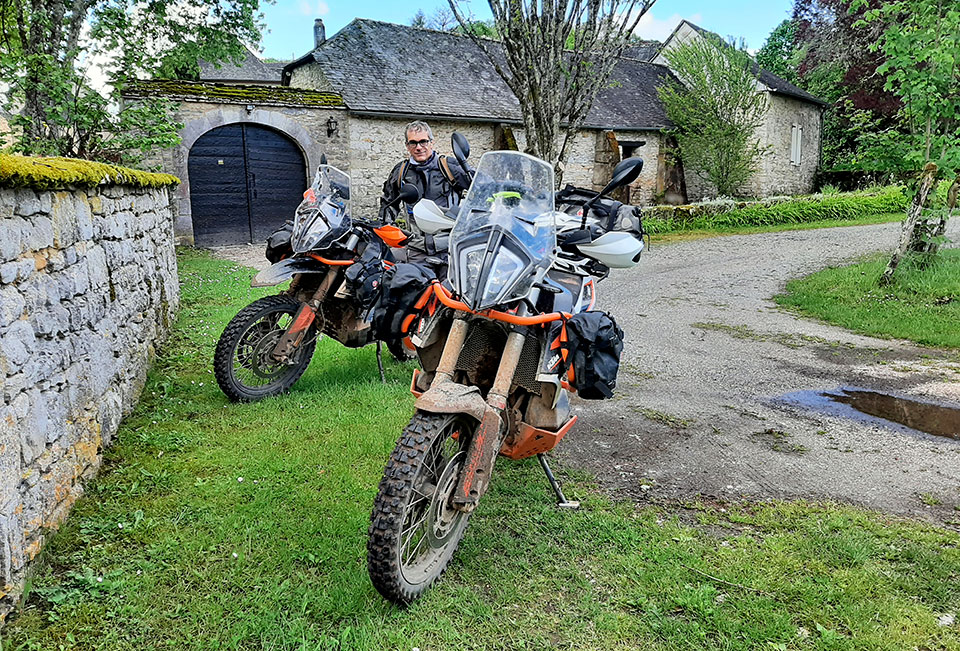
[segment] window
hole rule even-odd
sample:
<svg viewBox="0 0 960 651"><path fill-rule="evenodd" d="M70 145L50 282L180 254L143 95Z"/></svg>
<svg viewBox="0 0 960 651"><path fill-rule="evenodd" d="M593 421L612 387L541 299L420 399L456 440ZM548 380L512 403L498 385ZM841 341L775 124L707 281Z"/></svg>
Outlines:
<svg viewBox="0 0 960 651"><path fill-rule="evenodd" d="M802 125L795 123L792 125L791 138L790 162L792 165L801 166L802 141Z"/></svg>
<svg viewBox="0 0 960 651"><path fill-rule="evenodd" d="M638 155L641 148L646 145L646 141L621 141L619 142L621 153L621 160L637 155Z"/></svg>

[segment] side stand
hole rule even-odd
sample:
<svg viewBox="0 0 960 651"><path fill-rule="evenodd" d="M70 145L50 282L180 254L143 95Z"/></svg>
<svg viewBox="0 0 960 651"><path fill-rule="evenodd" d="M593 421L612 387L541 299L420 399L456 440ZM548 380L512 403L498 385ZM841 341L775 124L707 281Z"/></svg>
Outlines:
<svg viewBox="0 0 960 651"><path fill-rule="evenodd" d="M376 356L380 378L382 383L386 383L385 373L383 365L382 356L382 343L379 339L376 342Z"/></svg>
<svg viewBox="0 0 960 651"><path fill-rule="evenodd" d="M565 497L547 462L545 455L542 453L538 453L537 456L541 466L545 473L550 484L556 495L558 508L569 509L577 509L581 506L579 501L568 501Z"/></svg>

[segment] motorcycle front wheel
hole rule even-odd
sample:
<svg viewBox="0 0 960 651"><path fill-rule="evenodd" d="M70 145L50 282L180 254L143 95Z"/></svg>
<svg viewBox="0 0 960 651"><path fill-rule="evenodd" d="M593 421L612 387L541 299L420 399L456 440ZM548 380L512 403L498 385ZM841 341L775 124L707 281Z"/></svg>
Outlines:
<svg viewBox="0 0 960 651"><path fill-rule="evenodd" d="M417 356L415 350L407 346L408 337L403 339L392 339L385 342L389 351L396 361L401 363L414 360Z"/></svg>
<svg viewBox="0 0 960 651"><path fill-rule="evenodd" d="M300 305L294 298L284 295L274 295L259 299L241 310L229 323L219 339L214 356L214 372L218 385L230 400L249 402L280 394L288 390L302 376L310 362L316 345L316 333L312 327L307 333L305 340L293 354L291 363L281 363L271 357L271 353L290 324Z"/></svg>
<svg viewBox="0 0 960 651"><path fill-rule="evenodd" d="M466 449L476 427L476 422L460 414L432 414L418 411L405 429L389 459L374 504L368 538L368 570L373 584L383 597L398 605L407 605L413 602L442 575L456 550L467 526L469 515L451 508L450 503L466 454Z"/></svg>

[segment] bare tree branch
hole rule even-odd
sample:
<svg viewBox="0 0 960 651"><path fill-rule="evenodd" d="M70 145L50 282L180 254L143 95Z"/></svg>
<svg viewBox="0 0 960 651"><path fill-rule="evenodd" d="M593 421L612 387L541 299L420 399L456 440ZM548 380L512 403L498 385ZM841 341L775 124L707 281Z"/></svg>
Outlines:
<svg viewBox="0 0 960 651"><path fill-rule="evenodd" d="M448 0L454 16L517 98L524 125L527 152L553 163L560 181L569 143L582 126L598 93L604 88L639 21L655 0L488 0L496 29L503 39L499 46L472 33L459 0Z"/></svg>

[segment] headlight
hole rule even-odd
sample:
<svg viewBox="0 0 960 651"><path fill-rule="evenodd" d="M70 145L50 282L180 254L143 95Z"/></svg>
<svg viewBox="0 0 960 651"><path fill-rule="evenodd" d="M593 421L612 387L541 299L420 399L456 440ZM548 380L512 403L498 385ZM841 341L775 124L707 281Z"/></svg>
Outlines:
<svg viewBox="0 0 960 651"><path fill-rule="evenodd" d="M480 303L485 305L497 303L502 292L506 289L511 288L523 270L525 266L521 258L504 246L497 253L493 268L490 270Z"/></svg>
<svg viewBox="0 0 960 651"><path fill-rule="evenodd" d="M331 230L327 213L334 214L337 208L325 201L321 203L304 201L297 210L294 227L292 241L293 250L297 253L306 252L318 248L325 235Z"/></svg>
<svg viewBox="0 0 960 651"><path fill-rule="evenodd" d="M482 268L487 243L484 241L476 245L464 249L459 256L456 288L459 294L472 302L476 294Z"/></svg>

